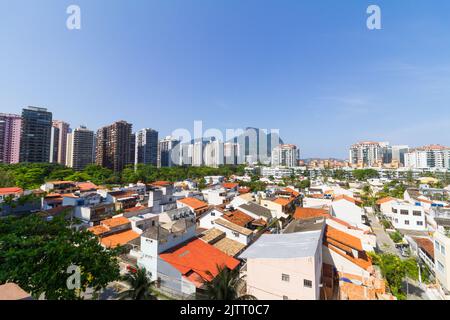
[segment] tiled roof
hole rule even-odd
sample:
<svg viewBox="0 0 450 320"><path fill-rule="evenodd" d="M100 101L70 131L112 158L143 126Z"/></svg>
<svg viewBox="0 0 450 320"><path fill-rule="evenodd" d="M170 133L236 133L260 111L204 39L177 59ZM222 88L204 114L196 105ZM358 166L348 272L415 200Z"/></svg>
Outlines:
<svg viewBox="0 0 450 320"><path fill-rule="evenodd" d="M285 206L292 202L293 200L292 198L288 199L284 198L277 198L272 202L279 204L283 206Z"/></svg>
<svg viewBox="0 0 450 320"><path fill-rule="evenodd" d="M91 232L95 235L98 236L110 231L111 230L107 227L102 225L98 225L88 228L87 230Z"/></svg>
<svg viewBox="0 0 450 320"><path fill-rule="evenodd" d="M198 288L202 287L204 281L212 281L218 274L217 266L225 266L230 269L234 269L239 265L239 261L229 256L213 246L199 239L195 239L160 254L160 258L170 264L180 272L182 273L184 277L190 281Z"/></svg>
<svg viewBox="0 0 450 320"><path fill-rule="evenodd" d="M336 197L335 197L333 201L346 200L355 204L361 204L362 202L346 195L340 195Z"/></svg>
<svg viewBox="0 0 450 320"><path fill-rule="evenodd" d="M233 223L242 227L245 227L246 225L254 220L252 217L238 210L235 210L235 211L222 214L224 215L221 217Z"/></svg>
<svg viewBox="0 0 450 320"><path fill-rule="evenodd" d="M380 205L387 202L392 201L396 201L396 199L392 197L387 197L380 199L375 203L378 205Z"/></svg>
<svg viewBox="0 0 450 320"><path fill-rule="evenodd" d="M205 231L203 231L199 237L202 240L210 244L211 244L226 236L224 232L216 228L212 228Z"/></svg>
<svg viewBox="0 0 450 320"><path fill-rule="evenodd" d="M431 257L434 259L434 245L432 241L426 238L423 238L413 237L414 241L418 244L419 247Z"/></svg>
<svg viewBox="0 0 450 320"><path fill-rule="evenodd" d="M110 228L112 228L129 223L130 222L127 218L123 217L119 217L115 218L112 218L104 220L101 221L101 224L106 226Z"/></svg>
<svg viewBox="0 0 450 320"><path fill-rule="evenodd" d="M178 201L193 209L193 210L206 209L208 206L208 204L202 201L197 199L197 198L196 198L189 197L185 198L177 200Z"/></svg>
<svg viewBox="0 0 450 320"><path fill-rule="evenodd" d="M284 190L287 192L291 193L294 197L296 197L300 196L300 193L296 191L291 188L285 188Z"/></svg>
<svg viewBox="0 0 450 320"><path fill-rule="evenodd" d="M213 244L213 246L228 255L234 257L240 253L240 252L247 246L237 241L224 237L218 241Z"/></svg>
<svg viewBox="0 0 450 320"><path fill-rule="evenodd" d="M297 207L295 212L294 215L294 219L308 219L320 217L328 217L330 216L328 211L323 209Z"/></svg>
<svg viewBox="0 0 450 320"><path fill-rule="evenodd" d="M131 230L127 230L127 231L122 232L105 237L101 239L101 243L108 248L114 248L118 246L124 245L135 239L139 238L140 236L139 234Z"/></svg>
<svg viewBox="0 0 450 320"><path fill-rule="evenodd" d="M84 191L97 190L99 187L93 183L91 182L80 182L76 185L79 187L80 191Z"/></svg>
<svg viewBox="0 0 450 320"><path fill-rule="evenodd" d="M351 235L347 233L334 228L328 225L326 227L325 239L329 242L333 242L333 244L337 244L338 243L350 248L360 251L364 251L363 250L362 244L360 239Z"/></svg>
<svg viewBox="0 0 450 320"><path fill-rule="evenodd" d="M23 189L16 187L11 187L9 188L0 188L0 195L7 195L11 194L22 193L23 191Z"/></svg>
<svg viewBox="0 0 450 320"><path fill-rule="evenodd" d="M248 236L252 234L252 231L248 229L235 224L229 221L219 218L214 221L215 223L231 230L237 232L246 236Z"/></svg>
<svg viewBox="0 0 450 320"><path fill-rule="evenodd" d="M272 218L272 215L270 210L264 207L252 202L249 202L249 203L239 206L240 209L248 211L256 215L264 217L269 219Z"/></svg>
<svg viewBox="0 0 450 320"><path fill-rule="evenodd" d="M151 185L159 187L164 187L172 185L172 183L168 181L156 181L151 184Z"/></svg>
<svg viewBox="0 0 450 320"><path fill-rule="evenodd" d="M240 185L237 183L223 183L222 186L227 189L231 189L236 188Z"/></svg>

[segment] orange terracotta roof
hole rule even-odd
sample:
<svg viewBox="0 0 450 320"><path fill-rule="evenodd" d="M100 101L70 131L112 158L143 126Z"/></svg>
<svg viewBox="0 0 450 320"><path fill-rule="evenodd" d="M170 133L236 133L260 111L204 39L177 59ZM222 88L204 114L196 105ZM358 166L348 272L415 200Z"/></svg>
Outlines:
<svg viewBox="0 0 450 320"><path fill-rule="evenodd" d="M49 181L46 183L57 184L74 184L74 182L72 181Z"/></svg>
<svg viewBox="0 0 450 320"><path fill-rule="evenodd" d="M294 215L294 219L298 219L300 220L304 219L308 219L320 217L328 217L330 216L327 210L321 209L309 208L297 207L295 212Z"/></svg>
<svg viewBox="0 0 450 320"><path fill-rule="evenodd" d="M326 241L334 240L332 241L335 242L340 243L345 246L361 251L363 251L362 244L360 239L351 235L347 233L334 228L328 225L326 227L325 237Z"/></svg>
<svg viewBox="0 0 450 320"><path fill-rule="evenodd" d="M294 197L296 197L300 196L300 193L296 191L291 188L285 188L284 190L287 192L291 193Z"/></svg>
<svg viewBox="0 0 450 320"><path fill-rule="evenodd" d="M266 226L267 224L267 222L263 219L262 218L252 221L252 225L257 226Z"/></svg>
<svg viewBox="0 0 450 320"><path fill-rule="evenodd" d="M380 199L375 203L378 205L380 205L387 202L391 201L395 201L396 199L392 197L387 197Z"/></svg>
<svg viewBox="0 0 450 320"><path fill-rule="evenodd" d="M45 198L48 198L61 197L61 194L57 193L50 193L46 195Z"/></svg>
<svg viewBox="0 0 450 320"><path fill-rule="evenodd" d="M239 193L241 194L245 194L251 192L251 189L247 187L242 187L238 189Z"/></svg>
<svg viewBox="0 0 450 320"><path fill-rule="evenodd" d="M194 210L206 209L208 206L208 204L202 201L197 199L197 198L196 198L189 197L185 198L177 200L178 201L193 209Z"/></svg>
<svg viewBox="0 0 450 320"><path fill-rule="evenodd" d="M98 225L88 228L87 230L91 232L95 235L98 236L103 234L111 230L107 227L102 225Z"/></svg>
<svg viewBox="0 0 450 320"><path fill-rule="evenodd" d="M413 238L421 249L427 253L428 255L434 259L434 245L432 241L428 239L424 238L413 237Z"/></svg>
<svg viewBox="0 0 450 320"><path fill-rule="evenodd" d="M285 206L292 202L295 199L291 198L290 199L282 198L277 198L272 202L279 204L283 206Z"/></svg>
<svg viewBox="0 0 450 320"><path fill-rule="evenodd" d="M364 231L365 233L367 232L357 227L352 225L345 221L335 217L331 216L327 218L338 223L346 227L346 228L355 230Z"/></svg>
<svg viewBox="0 0 450 320"><path fill-rule="evenodd" d="M223 214L223 218L233 223L242 227L245 227L246 225L254 220L252 217L238 210L235 210L235 211Z"/></svg>
<svg viewBox="0 0 450 320"><path fill-rule="evenodd" d="M73 194L63 194L62 197L74 198L78 198L80 197Z"/></svg>
<svg viewBox="0 0 450 320"><path fill-rule="evenodd" d="M115 218L112 218L104 220L103 219L100 223L110 228L112 228L129 223L130 221L125 217L119 217Z"/></svg>
<svg viewBox="0 0 450 320"><path fill-rule="evenodd" d="M227 189L231 189L236 188L240 185L237 183L223 183L222 186Z"/></svg>
<svg viewBox="0 0 450 320"><path fill-rule="evenodd" d="M179 271L198 288L202 286L204 281L212 281L218 274L217 266L225 266L230 269L234 269L239 265L239 261L236 259L227 255L213 246L199 239L195 239L160 254L160 258L170 264Z"/></svg>
<svg viewBox="0 0 450 320"><path fill-rule="evenodd" d="M150 185L161 187L165 187L171 185L172 185L172 183L168 181L156 181L154 182Z"/></svg>
<svg viewBox="0 0 450 320"><path fill-rule="evenodd" d="M99 187L93 183L89 182L80 182L76 185L79 187L80 191L86 191L95 190L99 189Z"/></svg>
<svg viewBox="0 0 450 320"><path fill-rule="evenodd" d="M331 244L326 242L326 246L331 250L344 257L358 266L365 270L366 270L373 265L372 264L370 257L369 258L365 252L362 253L362 257L360 258L356 258L350 255L346 254L339 250Z"/></svg>
<svg viewBox="0 0 450 320"><path fill-rule="evenodd" d="M358 200L353 198L346 195L340 195L336 197L335 197L333 201L346 200L355 204L361 204L362 202Z"/></svg>
<svg viewBox="0 0 450 320"><path fill-rule="evenodd" d="M140 237L141 236L137 233L131 230L127 230L127 231L122 232L105 237L101 239L101 243L108 248L114 248L118 246L124 245L133 240Z"/></svg>
<svg viewBox="0 0 450 320"><path fill-rule="evenodd" d="M133 207L123 210L128 213L131 212L137 212L142 210L146 208L145 206L137 206Z"/></svg>
<svg viewBox="0 0 450 320"><path fill-rule="evenodd" d="M0 195L8 195L12 194L21 193L23 192L23 189L16 187L11 187L9 188L0 188Z"/></svg>

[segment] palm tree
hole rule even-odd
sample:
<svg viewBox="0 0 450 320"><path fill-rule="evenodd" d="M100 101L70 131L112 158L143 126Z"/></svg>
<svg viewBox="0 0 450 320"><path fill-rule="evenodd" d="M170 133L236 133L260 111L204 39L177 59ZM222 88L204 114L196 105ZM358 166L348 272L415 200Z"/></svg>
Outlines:
<svg viewBox="0 0 450 320"><path fill-rule="evenodd" d="M140 268L138 269L129 271L124 277L123 275L123 280L129 284L131 288L127 290L120 293L118 298L121 300L158 300L152 293L151 289L154 284L154 281L150 281L147 275L145 268Z"/></svg>
<svg viewBox="0 0 450 320"><path fill-rule="evenodd" d="M201 300L256 300L255 296L244 294L240 294L241 289L245 284L244 280L240 277L238 268L231 270L226 267L216 266L219 272L213 280L204 282L204 288L203 292L197 295L197 298Z"/></svg>

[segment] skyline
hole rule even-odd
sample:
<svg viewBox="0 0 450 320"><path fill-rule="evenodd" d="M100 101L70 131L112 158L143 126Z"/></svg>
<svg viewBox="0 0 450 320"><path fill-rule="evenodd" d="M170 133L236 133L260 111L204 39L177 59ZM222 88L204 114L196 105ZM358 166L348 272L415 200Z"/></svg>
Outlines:
<svg viewBox="0 0 450 320"><path fill-rule="evenodd" d="M178 128L193 130L194 121L202 120L205 128L236 128L255 127L280 130L280 135L286 143L294 143L301 149L301 158L332 157L346 159L349 146L360 140L389 141L393 144L424 145L432 143L450 145L450 138L441 135L450 125L449 97L450 65L447 54L450 44L444 41L450 22L444 21L449 4L441 0L434 8L427 7L425 1L417 1L414 6L405 1L392 2L376 1L382 11L382 30L369 31L366 27L368 1L323 1L319 3L285 1L284 5L268 0L264 6L258 6L259 1L174 1L170 3L139 1L124 4L118 1L100 2L76 1L82 11L82 30L70 31L65 28L67 1L43 1L38 5L29 1L20 0L6 6L6 1L0 4L0 32L5 49L0 52L0 85L4 91L0 98L1 112L20 114L22 108L29 106L44 107L53 113L54 119L67 121L73 129L83 124L93 131L120 119L133 123L133 131L149 127L160 132L162 138Z"/></svg>

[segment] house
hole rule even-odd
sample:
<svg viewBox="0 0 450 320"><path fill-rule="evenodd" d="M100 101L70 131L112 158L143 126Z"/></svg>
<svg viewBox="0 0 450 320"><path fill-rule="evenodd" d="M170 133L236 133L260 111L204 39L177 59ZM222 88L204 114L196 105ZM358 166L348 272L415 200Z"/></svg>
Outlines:
<svg viewBox="0 0 450 320"><path fill-rule="evenodd" d="M216 228L224 232L228 238L232 239L245 245L248 245L253 239L255 235L253 231L245 227L236 224L230 221L223 218L219 218L214 221L215 228Z"/></svg>
<svg viewBox="0 0 450 320"><path fill-rule="evenodd" d="M263 219L269 225L273 218L270 210L264 207L253 202L248 202L246 203L241 205L237 207L237 209L246 214L252 217L257 220Z"/></svg>
<svg viewBox="0 0 450 320"><path fill-rule="evenodd" d="M331 204L331 215L335 217L355 225L359 227L363 226L363 220L364 212L362 208L358 206L360 202L353 198L346 196L340 196L335 198Z"/></svg>
<svg viewBox="0 0 450 320"><path fill-rule="evenodd" d="M264 234L244 251L239 257L247 262L242 269L246 277L247 286L247 294L253 295L259 300L319 300L320 296L320 292L322 264L322 236L323 230L316 230L314 231L300 232L284 234Z"/></svg>
<svg viewBox="0 0 450 320"><path fill-rule="evenodd" d="M62 194L67 193L72 193L79 190L76 183L72 181L48 181L39 188L45 192L50 192Z"/></svg>
<svg viewBox="0 0 450 320"><path fill-rule="evenodd" d="M303 207L308 208L323 208L323 207L331 205L332 201L332 199L331 198L327 198L320 194L318 195L311 195L311 194L303 198Z"/></svg>
<svg viewBox="0 0 450 320"><path fill-rule="evenodd" d="M6 199L10 197L12 200L16 200L22 196L24 192L23 193L23 189L16 187L12 187L8 188L0 188L0 204L4 202L5 200Z"/></svg>
<svg viewBox="0 0 450 320"><path fill-rule="evenodd" d="M429 268L434 274L435 270L434 247L433 241L428 238L422 237L411 237L407 236L406 238L412 240L407 242L411 243L410 244L411 251L415 253Z"/></svg>
<svg viewBox="0 0 450 320"><path fill-rule="evenodd" d="M208 204L196 198L194 198L188 197L190 198L186 198L177 200L177 207L179 208L183 207L187 207L191 209L196 215L196 216L200 216L209 209L209 208Z"/></svg>
<svg viewBox="0 0 450 320"><path fill-rule="evenodd" d="M0 301L7 300L33 300L31 296L19 286L17 284L8 282L2 285L0 285Z"/></svg>
<svg viewBox="0 0 450 320"><path fill-rule="evenodd" d="M232 270L238 267L239 261L204 241L196 238L183 243L164 252L159 255L158 264L158 286L170 292L174 295L185 297L195 297L196 293L203 289L205 282L211 281L217 276L219 272L218 268L225 267Z"/></svg>
<svg viewBox="0 0 450 320"><path fill-rule="evenodd" d="M96 191L101 188L100 187L89 181L85 182L78 182L76 185L79 190L80 193L87 192L91 192Z"/></svg>
<svg viewBox="0 0 450 320"><path fill-rule="evenodd" d="M377 247L377 240L376 236L371 229L363 229L344 221L334 217L328 217L326 220L326 224L333 228L343 232L359 239L361 242L363 250L367 252L374 252Z"/></svg>
<svg viewBox="0 0 450 320"><path fill-rule="evenodd" d="M268 208L271 212L273 217L280 219L288 219L289 215L294 212L295 208L295 198L275 197L277 198L271 198L261 199L261 206Z"/></svg>
<svg viewBox="0 0 450 320"><path fill-rule="evenodd" d="M391 217L393 226L397 229L403 230L426 231L426 216L424 208L420 206L414 205L404 201L397 201L391 204Z"/></svg>
<svg viewBox="0 0 450 320"><path fill-rule="evenodd" d="M202 191L204 198L208 203L210 205L218 205L227 204L231 202L234 197L238 194L236 190L232 189L222 188L210 188Z"/></svg>
<svg viewBox="0 0 450 320"><path fill-rule="evenodd" d="M447 215L446 217L440 217L437 220L439 226L437 230L433 233L434 251L435 273L436 278L438 283L441 294L446 300L450 299L450 236L450 219Z"/></svg>
<svg viewBox="0 0 450 320"><path fill-rule="evenodd" d="M104 248L113 248L129 244L133 245L137 245L140 235L140 234L135 231L131 229L131 223L129 219L121 216L115 217L101 221L99 225L92 227L88 228L88 231L99 237L100 242Z"/></svg>

